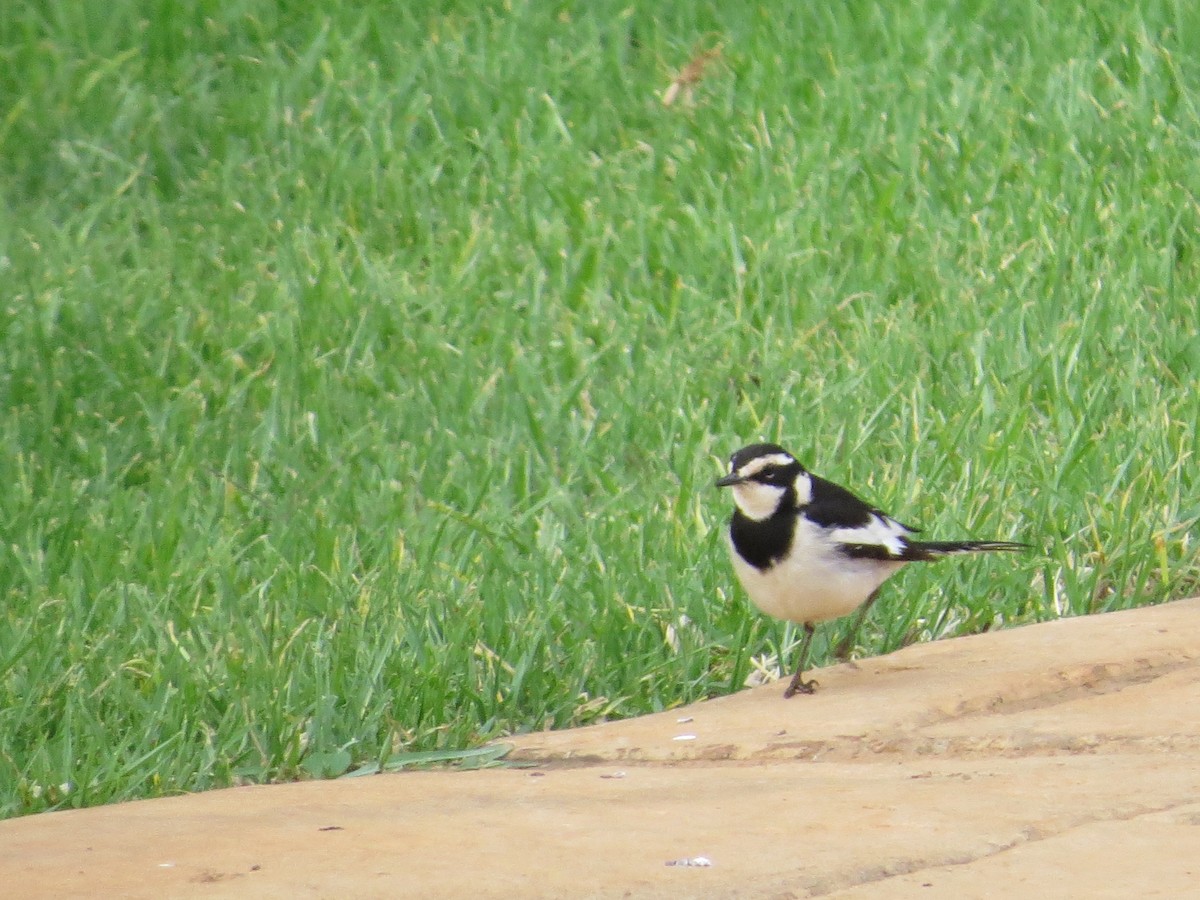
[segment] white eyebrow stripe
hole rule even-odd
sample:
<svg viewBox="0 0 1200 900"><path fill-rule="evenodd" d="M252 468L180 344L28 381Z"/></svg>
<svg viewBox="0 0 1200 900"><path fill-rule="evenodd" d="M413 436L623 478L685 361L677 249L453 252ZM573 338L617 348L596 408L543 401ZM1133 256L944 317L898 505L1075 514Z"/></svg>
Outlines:
<svg viewBox="0 0 1200 900"><path fill-rule="evenodd" d="M883 518L876 514L872 514L868 524L860 526L837 528L832 530L831 537L839 543L885 547L892 556L899 556L904 552L906 530L902 525L892 520Z"/></svg>
<svg viewBox="0 0 1200 900"><path fill-rule="evenodd" d="M782 467L790 465L796 461L787 453L773 453L752 459L739 469L736 474L742 477L747 478L754 476L766 468L772 466Z"/></svg>

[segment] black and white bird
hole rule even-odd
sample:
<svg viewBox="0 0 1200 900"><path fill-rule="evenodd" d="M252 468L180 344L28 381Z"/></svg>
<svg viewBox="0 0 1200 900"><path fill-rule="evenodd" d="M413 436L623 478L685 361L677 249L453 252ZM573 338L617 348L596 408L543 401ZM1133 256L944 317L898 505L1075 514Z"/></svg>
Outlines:
<svg viewBox="0 0 1200 900"><path fill-rule="evenodd" d="M813 692L817 682L802 680L816 623L842 617L862 606L864 616L883 582L908 562L935 560L946 555L969 552L1022 550L1027 544L1004 541L916 541L911 536L920 530L899 522L842 487L808 472L791 454L776 444L762 443L746 446L731 455L729 473L715 484L732 489L735 506L727 534L736 573L754 605L770 616L802 624L805 632L800 649L798 666L784 696Z"/></svg>

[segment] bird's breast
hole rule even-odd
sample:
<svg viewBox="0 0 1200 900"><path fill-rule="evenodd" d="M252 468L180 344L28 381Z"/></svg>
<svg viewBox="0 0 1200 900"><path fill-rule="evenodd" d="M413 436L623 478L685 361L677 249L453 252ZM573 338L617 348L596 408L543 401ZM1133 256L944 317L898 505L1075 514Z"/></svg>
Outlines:
<svg viewBox="0 0 1200 900"><path fill-rule="evenodd" d="M740 552L731 537L730 548L735 570L750 599L759 610L774 617L800 623L816 623L847 615L861 605L879 585L902 566L903 562L848 558L840 552L826 529L800 518L796 523L788 551L767 567L753 565Z"/></svg>

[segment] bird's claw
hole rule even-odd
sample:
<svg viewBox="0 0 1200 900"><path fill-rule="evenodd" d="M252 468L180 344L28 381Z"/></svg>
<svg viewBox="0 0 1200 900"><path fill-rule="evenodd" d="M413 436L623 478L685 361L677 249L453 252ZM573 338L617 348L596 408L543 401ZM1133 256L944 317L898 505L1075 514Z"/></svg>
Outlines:
<svg viewBox="0 0 1200 900"><path fill-rule="evenodd" d="M797 678L788 686L783 695L786 700L798 693L807 694L814 694L819 683L814 679L806 681Z"/></svg>

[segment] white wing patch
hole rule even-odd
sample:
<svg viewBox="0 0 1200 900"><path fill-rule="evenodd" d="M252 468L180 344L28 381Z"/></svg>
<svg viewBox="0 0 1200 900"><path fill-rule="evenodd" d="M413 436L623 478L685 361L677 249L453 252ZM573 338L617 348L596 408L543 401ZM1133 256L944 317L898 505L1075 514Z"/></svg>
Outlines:
<svg viewBox="0 0 1200 900"><path fill-rule="evenodd" d="M895 557L901 556L907 543L906 537L910 532L903 525L885 516L872 514L869 521L866 525L833 529L830 534L835 541L845 544L885 547L889 554Z"/></svg>

